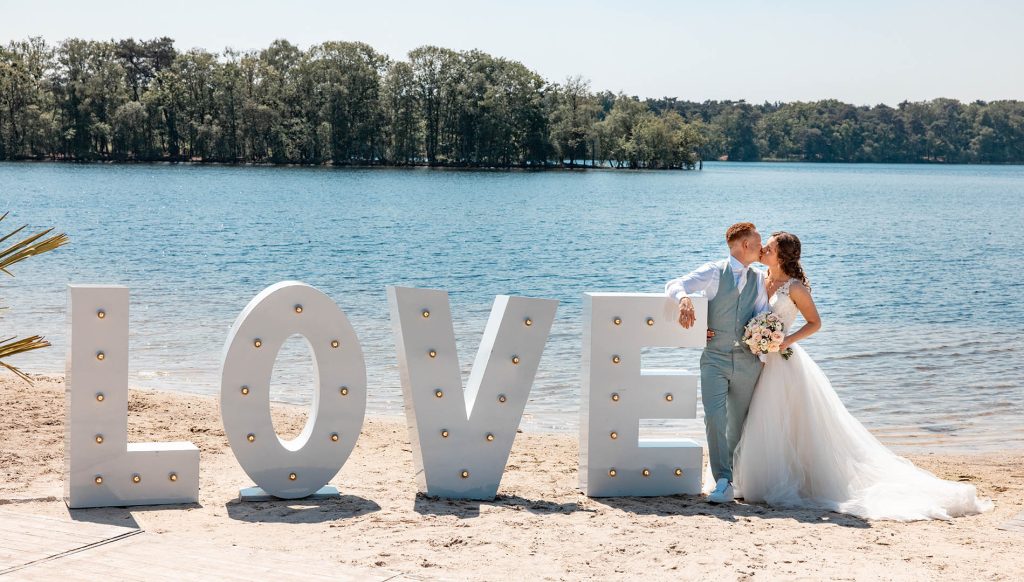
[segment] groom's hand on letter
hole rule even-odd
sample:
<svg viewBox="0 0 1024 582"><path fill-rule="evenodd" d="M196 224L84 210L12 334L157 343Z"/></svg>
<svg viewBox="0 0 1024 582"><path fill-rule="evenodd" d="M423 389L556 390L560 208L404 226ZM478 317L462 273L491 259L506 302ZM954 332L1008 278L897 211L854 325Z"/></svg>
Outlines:
<svg viewBox="0 0 1024 582"><path fill-rule="evenodd" d="M690 298L685 296L679 300L679 322L684 328L688 328L692 327L695 321L695 314L693 305Z"/></svg>

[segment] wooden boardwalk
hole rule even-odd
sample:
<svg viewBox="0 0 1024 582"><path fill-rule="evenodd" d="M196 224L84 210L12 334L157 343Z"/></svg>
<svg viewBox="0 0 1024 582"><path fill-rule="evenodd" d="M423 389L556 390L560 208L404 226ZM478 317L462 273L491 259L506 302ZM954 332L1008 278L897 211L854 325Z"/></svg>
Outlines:
<svg viewBox="0 0 1024 582"><path fill-rule="evenodd" d="M141 530L134 528L85 522L77 522L2 511L0 515L0 574L5 574L19 568L68 555L138 534Z"/></svg>
<svg viewBox="0 0 1024 582"><path fill-rule="evenodd" d="M166 535L147 533L139 529L5 512L0 512L0 576L5 580L149 580L207 580L244 581L278 579L397 582L417 579L393 572L357 569L322 560L280 552L238 547L218 547Z"/></svg>

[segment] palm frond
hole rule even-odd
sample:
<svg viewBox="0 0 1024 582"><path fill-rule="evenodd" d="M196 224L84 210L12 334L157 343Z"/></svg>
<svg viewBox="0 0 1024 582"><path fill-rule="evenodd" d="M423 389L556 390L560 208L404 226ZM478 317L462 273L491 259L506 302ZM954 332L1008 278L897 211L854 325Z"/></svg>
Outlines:
<svg viewBox="0 0 1024 582"><path fill-rule="evenodd" d="M66 234L61 233L44 239L45 236L52 232L53 227L30 236L9 246L0 252L0 270L12 276L8 267L30 257L54 250L68 243L69 239ZM24 226L13 232L19 232ZM4 240L11 235L0 240Z"/></svg>
<svg viewBox="0 0 1024 582"><path fill-rule="evenodd" d="M56 249L68 243L68 237L64 233L48 236L55 229L51 228L32 235L12 244L0 251L0 271L13 276L8 267L33 256L39 255ZM3 361L7 357L51 346L50 342L46 341L42 336L36 335L30 337L19 339L12 337L0 340L0 366L7 369L28 383L32 384L30 377L18 368ZM3 244L23 231L28 225L24 225L7 234L0 237L0 244ZM9 212L5 212L0 217L0 222L7 218Z"/></svg>
<svg viewBox="0 0 1024 582"><path fill-rule="evenodd" d="M6 368L30 384L32 384L30 377L19 369L3 361L2 359L15 355L51 346L49 341L45 340L42 336L36 335L18 340L13 336L0 341L0 366Z"/></svg>
<svg viewBox="0 0 1024 582"><path fill-rule="evenodd" d="M25 229L28 225L24 225L7 234L0 238L0 243L5 241ZM6 217L6 213L3 217L0 217L0 221L4 217Z"/></svg>

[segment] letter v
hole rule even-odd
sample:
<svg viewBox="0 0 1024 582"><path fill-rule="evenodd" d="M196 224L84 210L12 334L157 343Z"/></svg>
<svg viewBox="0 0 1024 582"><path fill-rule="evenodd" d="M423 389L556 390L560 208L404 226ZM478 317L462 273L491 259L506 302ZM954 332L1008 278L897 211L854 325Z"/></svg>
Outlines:
<svg viewBox="0 0 1024 582"><path fill-rule="evenodd" d="M464 499L491 499L495 497L557 308L558 301L500 295L496 297L465 391L463 390L448 295L445 291L388 286L387 292L398 358L406 414L419 489L431 496Z"/></svg>

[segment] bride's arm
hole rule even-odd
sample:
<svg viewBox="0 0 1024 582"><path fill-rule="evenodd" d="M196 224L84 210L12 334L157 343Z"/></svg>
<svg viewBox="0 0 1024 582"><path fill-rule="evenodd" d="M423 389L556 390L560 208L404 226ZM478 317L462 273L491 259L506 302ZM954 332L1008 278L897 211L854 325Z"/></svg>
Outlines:
<svg viewBox="0 0 1024 582"><path fill-rule="evenodd" d="M795 281L789 290L789 295L791 299L797 307L807 323L798 330L785 338L780 347L781 350L784 350L793 344L812 335L821 328L821 324L820 317L810 293L804 285Z"/></svg>

